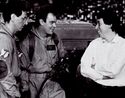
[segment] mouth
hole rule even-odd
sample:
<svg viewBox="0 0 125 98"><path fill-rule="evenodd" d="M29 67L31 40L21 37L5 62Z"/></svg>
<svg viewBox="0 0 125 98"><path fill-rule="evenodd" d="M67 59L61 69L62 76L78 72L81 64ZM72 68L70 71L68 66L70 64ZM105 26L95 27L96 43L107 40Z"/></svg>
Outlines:
<svg viewBox="0 0 125 98"><path fill-rule="evenodd" d="M18 31L20 31L24 28L22 27L18 29L20 30Z"/></svg>
<svg viewBox="0 0 125 98"><path fill-rule="evenodd" d="M51 28L51 31L54 31L55 29L56 28Z"/></svg>

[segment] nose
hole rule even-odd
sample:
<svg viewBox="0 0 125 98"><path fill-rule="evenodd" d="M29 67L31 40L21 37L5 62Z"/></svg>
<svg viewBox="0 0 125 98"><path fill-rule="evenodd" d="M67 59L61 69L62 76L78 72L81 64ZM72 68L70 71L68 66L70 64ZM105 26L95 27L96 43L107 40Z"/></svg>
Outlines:
<svg viewBox="0 0 125 98"><path fill-rule="evenodd" d="M95 29L99 30L98 29L98 24L96 24Z"/></svg>
<svg viewBox="0 0 125 98"><path fill-rule="evenodd" d="M26 20L24 24L24 25L28 25L28 20Z"/></svg>
<svg viewBox="0 0 125 98"><path fill-rule="evenodd" d="M56 28L56 23L53 23L53 27Z"/></svg>

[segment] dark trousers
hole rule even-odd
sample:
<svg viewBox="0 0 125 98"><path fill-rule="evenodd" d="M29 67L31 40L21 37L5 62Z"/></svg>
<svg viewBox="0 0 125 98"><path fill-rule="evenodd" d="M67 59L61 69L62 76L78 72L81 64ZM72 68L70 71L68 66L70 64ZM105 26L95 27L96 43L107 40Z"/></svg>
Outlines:
<svg viewBox="0 0 125 98"><path fill-rule="evenodd" d="M116 97L121 98L125 97L125 87L111 86L104 86L100 84L99 84L88 78L83 77L80 82L81 82L82 88L84 92L83 92L86 98L87 97L93 98L91 97L95 98L99 98L106 97L104 98L108 97L106 98L111 97Z"/></svg>

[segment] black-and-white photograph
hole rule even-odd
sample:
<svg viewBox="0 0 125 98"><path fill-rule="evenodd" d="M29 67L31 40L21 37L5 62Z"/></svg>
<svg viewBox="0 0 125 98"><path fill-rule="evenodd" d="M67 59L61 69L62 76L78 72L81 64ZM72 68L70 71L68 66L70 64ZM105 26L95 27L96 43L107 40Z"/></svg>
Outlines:
<svg viewBox="0 0 125 98"><path fill-rule="evenodd" d="M0 0L0 98L99 98L106 97L104 98L113 97L121 98L125 97L124 90L125 92L125 0Z"/></svg>

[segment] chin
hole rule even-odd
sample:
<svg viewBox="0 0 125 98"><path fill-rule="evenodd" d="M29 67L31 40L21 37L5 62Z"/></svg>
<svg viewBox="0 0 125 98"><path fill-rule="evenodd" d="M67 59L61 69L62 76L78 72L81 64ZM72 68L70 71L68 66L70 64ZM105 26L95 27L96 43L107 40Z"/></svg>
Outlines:
<svg viewBox="0 0 125 98"><path fill-rule="evenodd" d="M52 29L51 31L53 34L54 30L54 29Z"/></svg>
<svg viewBox="0 0 125 98"><path fill-rule="evenodd" d="M20 28L18 30L20 31L24 28Z"/></svg>
<svg viewBox="0 0 125 98"><path fill-rule="evenodd" d="M19 31L23 30L21 29L21 28L17 30Z"/></svg>

